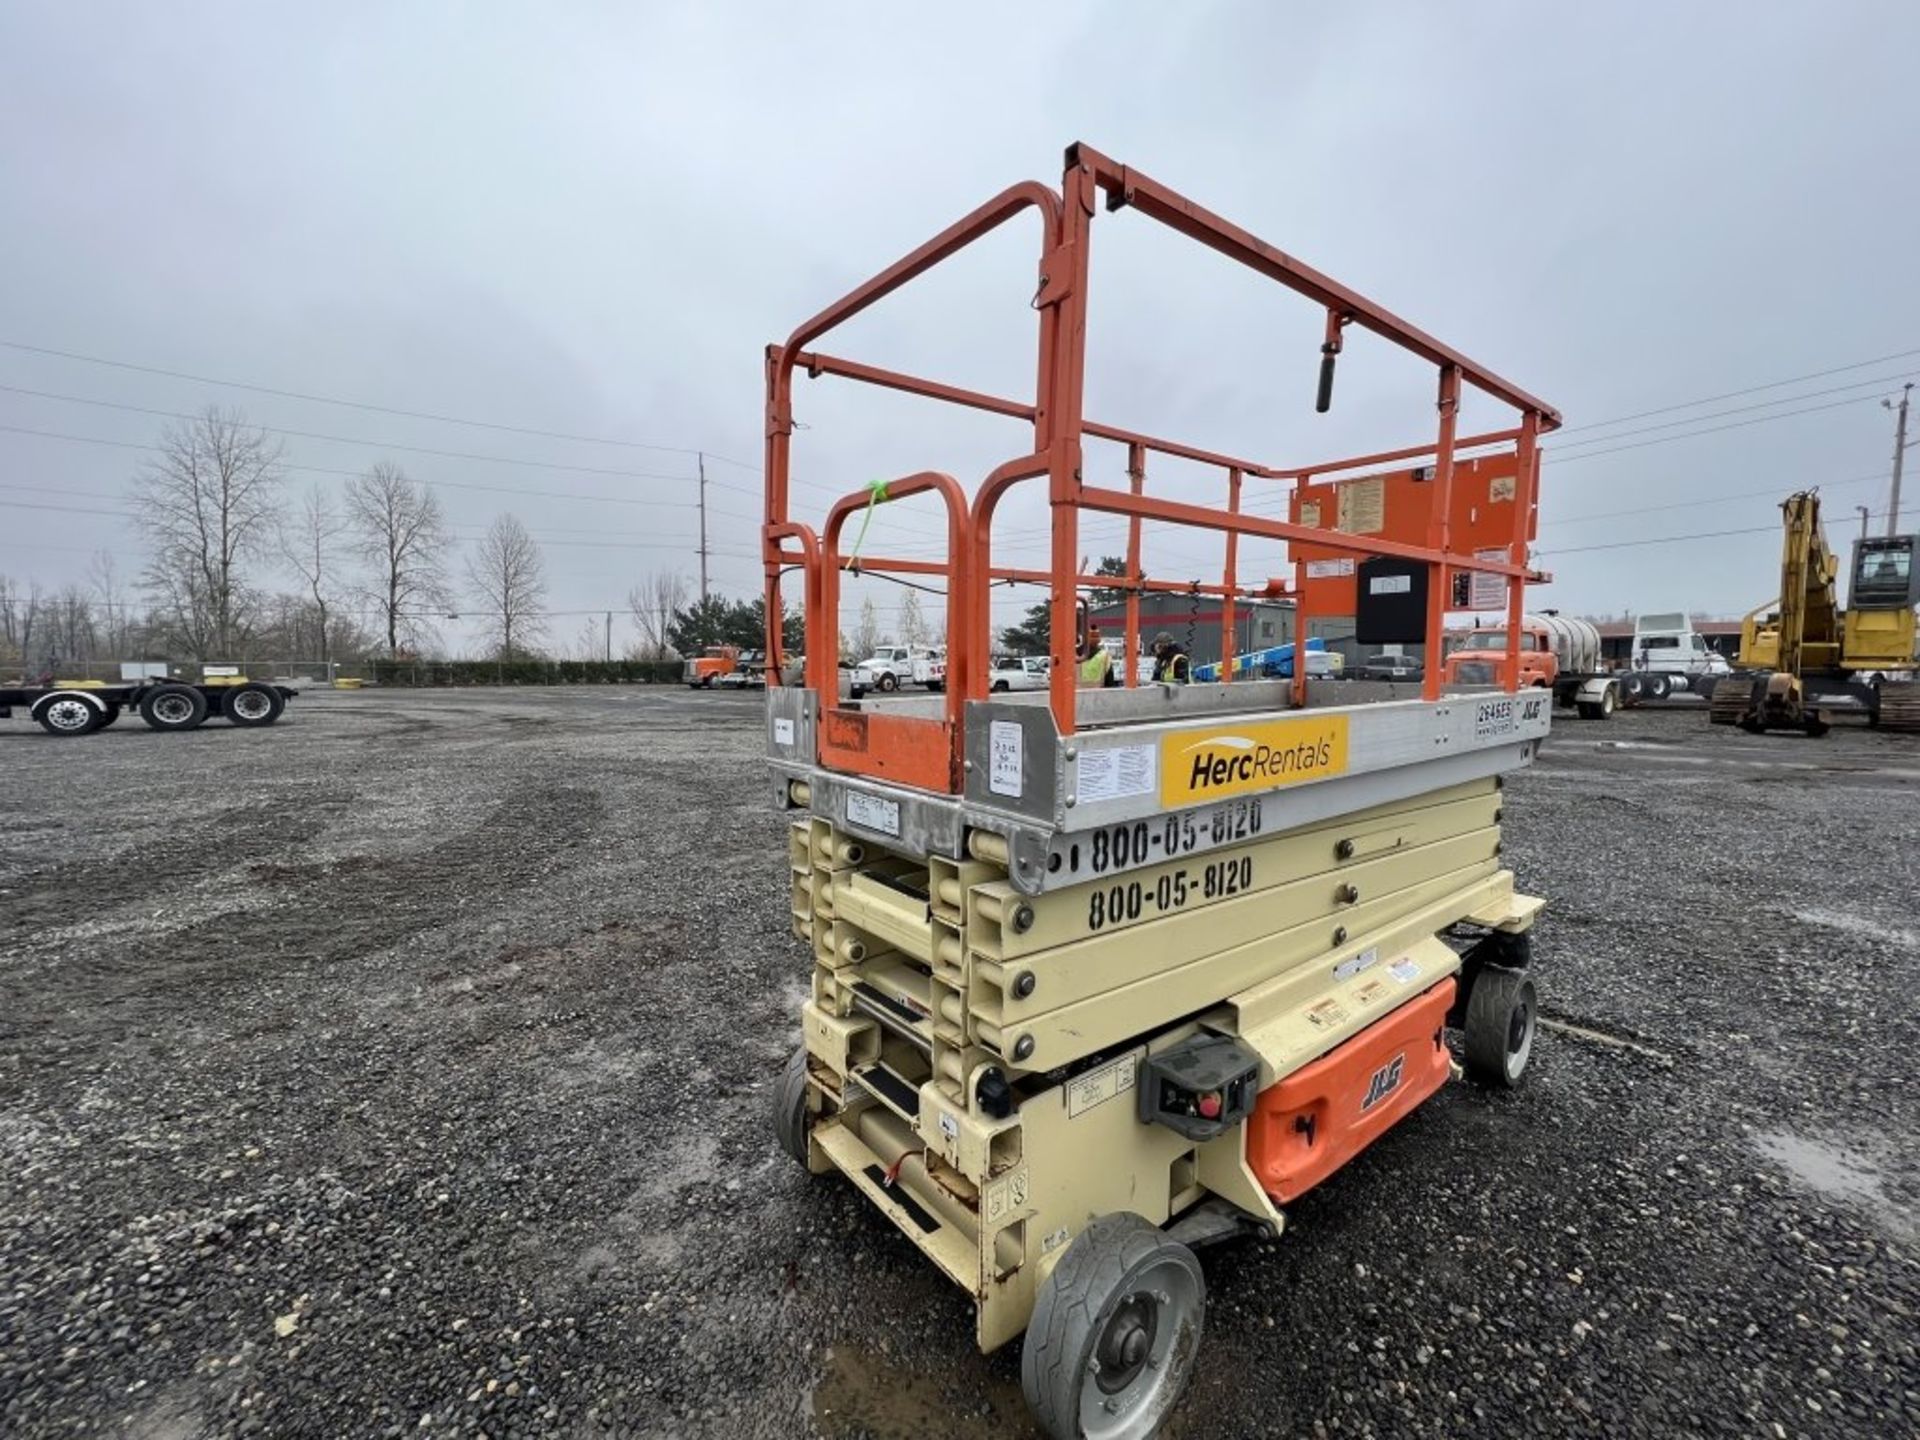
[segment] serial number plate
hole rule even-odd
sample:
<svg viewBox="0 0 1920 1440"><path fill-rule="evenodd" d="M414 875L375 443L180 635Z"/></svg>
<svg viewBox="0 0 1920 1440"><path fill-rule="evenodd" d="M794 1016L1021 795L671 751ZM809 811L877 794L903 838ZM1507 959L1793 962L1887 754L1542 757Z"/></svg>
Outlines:
<svg viewBox="0 0 1920 1440"><path fill-rule="evenodd" d="M1175 812L1154 820L1141 820L1097 829L1075 839L1063 851L1061 867L1067 874L1099 876L1176 858L1203 848L1219 847L1259 836L1264 820L1259 800L1251 799L1220 805L1207 812Z"/></svg>
<svg viewBox="0 0 1920 1440"><path fill-rule="evenodd" d="M849 825L857 825L870 831L896 838L900 836L900 805L894 801L851 790L846 795L846 819Z"/></svg>

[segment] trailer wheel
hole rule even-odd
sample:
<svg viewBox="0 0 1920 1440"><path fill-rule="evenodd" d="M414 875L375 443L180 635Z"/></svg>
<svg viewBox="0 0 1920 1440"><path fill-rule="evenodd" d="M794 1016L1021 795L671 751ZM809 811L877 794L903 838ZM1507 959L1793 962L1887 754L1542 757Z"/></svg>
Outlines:
<svg viewBox="0 0 1920 1440"><path fill-rule="evenodd" d="M1023 1392L1042 1428L1056 1440L1140 1440L1157 1432L1171 1412L1189 1378L1199 1346L1205 1307L1205 1279L1191 1251L1136 1214L1119 1212L1092 1220L1041 1284L1023 1348L1021 1364Z"/></svg>
<svg viewBox="0 0 1920 1440"><path fill-rule="evenodd" d="M810 1168L809 1135L813 1119L809 1103L807 1076L807 1052L803 1047L791 1057L776 1083L774 1091L774 1126L781 1148L804 1168Z"/></svg>
<svg viewBox="0 0 1920 1440"><path fill-rule="evenodd" d="M1519 1084L1529 1060L1537 1026L1537 994L1531 978L1522 971L1488 965L1474 979L1469 993L1464 1026L1465 1069L1479 1083L1509 1090Z"/></svg>
<svg viewBox="0 0 1920 1440"><path fill-rule="evenodd" d="M186 731L198 727L206 719L208 707L205 695L198 688L177 684L164 684L147 691L139 701L140 716L148 726L158 731Z"/></svg>
<svg viewBox="0 0 1920 1440"><path fill-rule="evenodd" d="M235 726L244 728L264 726L274 724L284 711L285 702L276 688L262 684L249 684L229 690L224 698L223 709L228 720Z"/></svg>
<svg viewBox="0 0 1920 1440"><path fill-rule="evenodd" d="M103 729L110 727L120 718L122 710L121 706L117 704L109 704L102 715L96 728Z"/></svg>
<svg viewBox="0 0 1920 1440"><path fill-rule="evenodd" d="M87 700L71 694L56 694L35 707L33 716L49 734L66 737L85 735L101 727L105 722L103 711Z"/></svg>

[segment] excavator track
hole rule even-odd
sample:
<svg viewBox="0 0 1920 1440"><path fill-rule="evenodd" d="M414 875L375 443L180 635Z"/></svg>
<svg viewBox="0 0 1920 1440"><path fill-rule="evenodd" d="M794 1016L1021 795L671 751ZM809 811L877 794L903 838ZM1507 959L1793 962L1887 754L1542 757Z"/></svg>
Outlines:
<svg viewBox="0 0 1920 1440"><path fill-rule="evenodd" d="M1752 710L1756 679L1749 675L1736 674L1722 677L1715 686L1709 702L1709 721L1715 725L1732 725L1740 723Z"/></svg>
<svg viewBox="0 0 1920 1440"><path fill-rule="evenodd" d="M1879 728L1898 733L1920 733L1920 683L1914 682L1882 683L1879 692L1877 723Z"/></svg>

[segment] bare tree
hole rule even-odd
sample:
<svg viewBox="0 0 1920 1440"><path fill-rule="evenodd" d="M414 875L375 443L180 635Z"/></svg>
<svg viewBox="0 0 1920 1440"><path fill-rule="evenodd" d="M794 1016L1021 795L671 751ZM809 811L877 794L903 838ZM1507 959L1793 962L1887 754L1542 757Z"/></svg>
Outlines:
<svg viewBox="0 0 1920 1440"><path fill-rule="evenodd" d="M916 591L907 589L898 610L897 622L901 641L909 645L924 644L927 638L927 630Z"/></svg>
<svg viewBox="0 0 1920 1440"><path fill-rule="evenodd" d="M872 655L881 642L881 637L876 610L872 598L867 596L862 602L859 613L858 625L852 637L851 657L856 663Z"/></svg>
<svg viewBox="0 0 1920 1440"><path fill-rule="evenodd" d="M444 609L451 601L445 570L445 557L449 541L437 499L430 487L414 482L398 467L383 461L347 483L345 511L355 539L373 574L367 595L380 613L390 657L398 657L403 637L413 642L426 631L421 611Z"/></svg>
<svg viewBox="0 0 1920 1440"><path fill-rule="evenodd" d="M120 577L117 561L110 551L101 550L94 553L88 566L87 582L100 614L99 627L102 648L108 658L131 659L135 623L131 598Z"/></svg>
<svg viewBox="0 0 1920 1440"><path fill-rule="evenodd" d="M332 617L331 612L340 554L347 527L325 491L317 482L304 493L291 520L280 529L280 551L300 575L317 623L318 659L323 666L331 662Z"/></svg>
<svg viewBox="0 0 1920 1440"><path fill-rule="evenodd" d="M136 514L154 551L146 579L162 603L181 644L195 657L210 658L232 654L244 639L253 598L242 569L246 561L259 558L271 544L277 519L282 450L260 430L249 427L241 414L210 407L197 418L169 429L162 437L158 457L136 478Z"/></svg>
<svg viewBox="0 0 1920 1440"><path fill-rule="evenodd" d="M641 639L633 658L654 661L670 658L674 652L668 637L676 613L687 604L688 581L677 572L664 572L649 576L628 591L628 606Z"/></svg>
<svg viewBox="0 0 1920 1440"><path fill-rule="evenodd" d="M543 558L538 546L515 516L510 513L499 515L468 561L468 576L476 592L492 609L486 617L497 656L507 659L527 653L532 643L545 631L541 608L546 592Z"/></svg>

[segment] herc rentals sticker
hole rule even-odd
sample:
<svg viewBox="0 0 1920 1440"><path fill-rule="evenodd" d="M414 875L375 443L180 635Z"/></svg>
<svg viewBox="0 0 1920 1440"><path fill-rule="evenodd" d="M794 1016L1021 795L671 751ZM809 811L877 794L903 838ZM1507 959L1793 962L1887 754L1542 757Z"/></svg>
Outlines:
<svg viewBox="0 0 1920 1440"><path fill-rule="evenodd" d="M1161 741L1161 788L1163 803L1172 806L1198 803L1320 779L1346 771L1348 763L1348 716L1326 715L1235 726L1168 736Z"/></svg>

